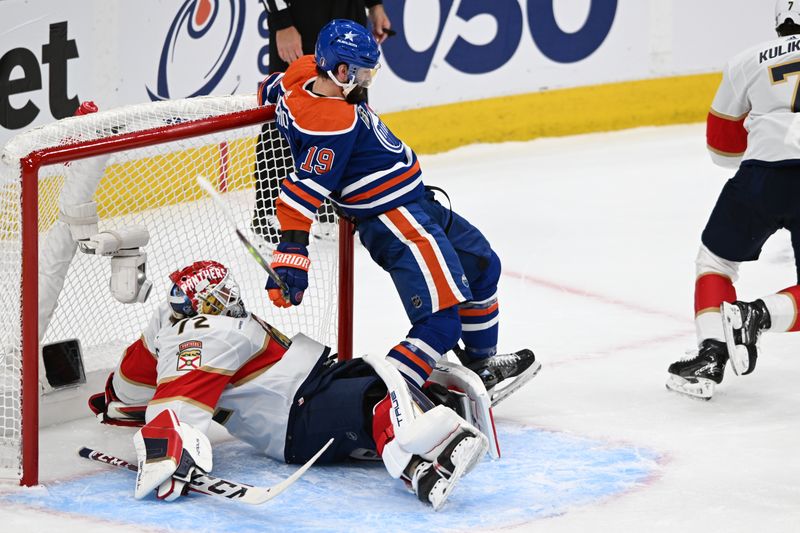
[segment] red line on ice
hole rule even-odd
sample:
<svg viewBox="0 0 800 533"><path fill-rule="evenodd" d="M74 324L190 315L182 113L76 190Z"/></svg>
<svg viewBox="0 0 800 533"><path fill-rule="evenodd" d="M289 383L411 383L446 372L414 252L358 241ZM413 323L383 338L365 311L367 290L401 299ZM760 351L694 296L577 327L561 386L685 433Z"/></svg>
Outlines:
<svg viewBox="0 0 800 533"><path fill-rule="evenodd" d="M690 321L689 315L681 315L654 308L650 308L639 304L622 300L617 298L594 292L581 288L574 287L534 276L529 274L525 274L504 269L502 273L504 276L552 290L570 294L598 301L605 304L612 305L640 313L659 316L667 318L685 323Z"/></svg>
<svg viewBox="0 0 800 533"><path fill-rule="evenodd" d="M554 361L548 362L547 367L549 368L581 361L597 359L605 357L629 350L640 349L647 346L655 345L659 346L667 342L677 340L684 339L688 336L692 335L692 331L688 330L682 331L677 331L669 334L657 336L645 339L600 349L583 355L578 355L571 357Z"/></svg>

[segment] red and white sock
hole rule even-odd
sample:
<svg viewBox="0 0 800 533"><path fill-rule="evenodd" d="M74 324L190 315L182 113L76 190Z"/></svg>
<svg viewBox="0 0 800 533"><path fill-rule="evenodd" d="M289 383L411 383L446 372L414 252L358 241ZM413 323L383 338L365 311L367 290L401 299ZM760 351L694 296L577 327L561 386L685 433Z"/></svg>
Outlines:
<svg viewBox="0 0 800 533"><path fill-rule="evenodd" d="M796 285L785 289L777 293L762 298L770 314L771 324L770 331L783 332L800 331L800 320L798 316L798 302L800 302L800 285Z"/></svg>

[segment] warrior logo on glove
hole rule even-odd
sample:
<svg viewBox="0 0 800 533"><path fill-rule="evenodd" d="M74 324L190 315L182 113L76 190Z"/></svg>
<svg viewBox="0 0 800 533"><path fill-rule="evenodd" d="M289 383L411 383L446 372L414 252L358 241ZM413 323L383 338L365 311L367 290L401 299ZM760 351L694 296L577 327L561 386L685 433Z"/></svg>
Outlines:
<svg viewBox="0 0 800 533"><path fill-rule="evenodd" d="M273 254L271 266L280 279L284 282L289 292L285 293L272 278L268 279L266 287L271 301L276 306L285 308L294 305L299 305L302 301L304 292L308 287L308 272L311 262L308 256L308 251L305 245L292 242L281 242Z"/></svg>

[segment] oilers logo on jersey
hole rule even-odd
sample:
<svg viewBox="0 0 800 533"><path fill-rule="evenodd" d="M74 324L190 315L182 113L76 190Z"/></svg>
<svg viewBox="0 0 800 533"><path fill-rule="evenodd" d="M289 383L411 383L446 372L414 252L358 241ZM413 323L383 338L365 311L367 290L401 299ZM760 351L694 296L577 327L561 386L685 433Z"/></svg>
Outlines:
<svg viewBox="0 0 800 533"><path fill-rule="evenodd" d="M374 129L376 136L383 147L392 152L397 153L403 152L404 148L404 143L397 138L371 109L365 104L363 104L367 109L374 125Z"/></svg>

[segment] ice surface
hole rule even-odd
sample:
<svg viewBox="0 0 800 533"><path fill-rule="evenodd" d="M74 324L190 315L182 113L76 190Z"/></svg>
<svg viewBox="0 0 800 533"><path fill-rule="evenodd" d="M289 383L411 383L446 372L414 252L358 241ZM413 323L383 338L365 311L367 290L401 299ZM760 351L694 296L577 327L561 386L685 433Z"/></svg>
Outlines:
<svg viewBox="0 0 800 533"><path fill-rule="evenodd" d="M140 501L132 500L134 473L116 469L48 485L47 489L11 495L5 500L76 514L155 527L166 522L178 531L225 531L234 527L238 531L261 531L267 522L271 531L315 532L324 531L401 531L426 533L434 531L460 531L479 528L502 515L505 523L519 523L567 512L570 508L613 496L643 485L659 470L657 454L622 444L605 445L596 441L528 427L509 427L500 431L499 437L508 451L501 461L486 461L465 478L441 512L434 513L405 490L403 484L390 478L380 462L315 467L286 492L267 504L254 506L228 501L212 500L204 495L191 495L179 505L166 505L153 497ZM281 464L257 454L247 444L228 441L215 447L215 474L225 478L262 486L274 485L290 475L298 466ZM125 514L120 514L120 502L124 502ZM532 447L539 453L528 453Z"/></svg>
<svg viewBox="0 0 800 533"><path fill-rule="evenodd" d="M393 518L383 530L414 529L431 520L432 529L567 532L606 531L664 531L787 532L800 530L800 462L796 457L800 436L798 337L766 334L755 374L738 378L730 371L710 403L693 400L665 391L666 367L694 344L692 313L695 256L701 231L729 171L712 166L706 154L703 126L690 125L465 148L422 159L426 182L446 188L456 209L485 231L504 262L500 290L502 351L531 346L544 365L540 375L495 411L505 461L481 464L453 494L450 503L437 516L417 503L378 468L357 467L346 486L330 480L349 478L344 466L317 473L281 498L309 495L286 528L281 500L276 500L275 526L264 517L263 530L366 530L377 515ZM43 489L12 489L0 503L2 531L106 531L223 530L204 527L205 513L192 528L165 521L147 530L134 519L140 515L130 496L119 495L127 476L73 457L80 444L90 444L130 458L130 429L100 427L89 419L42 431ZM406 334L408 324L387 276L357 247L356 352L384 352ZM767 245L759 262L743 266L737 288L742 299L753 299L796 283L787 233L779 232ZM101 481L123 483L109 493L114 520L68 514L73 504L54 504L68 486L89 498ZM236 442L219 444L220 458L230 456L230 468L245 468L248 451ZM242 531L234 514L203 502L203 511L231 516L229 530ZM47 511L29 506L36 500L51 502ZM275 473L291 471L282 465Z"/></svg>

